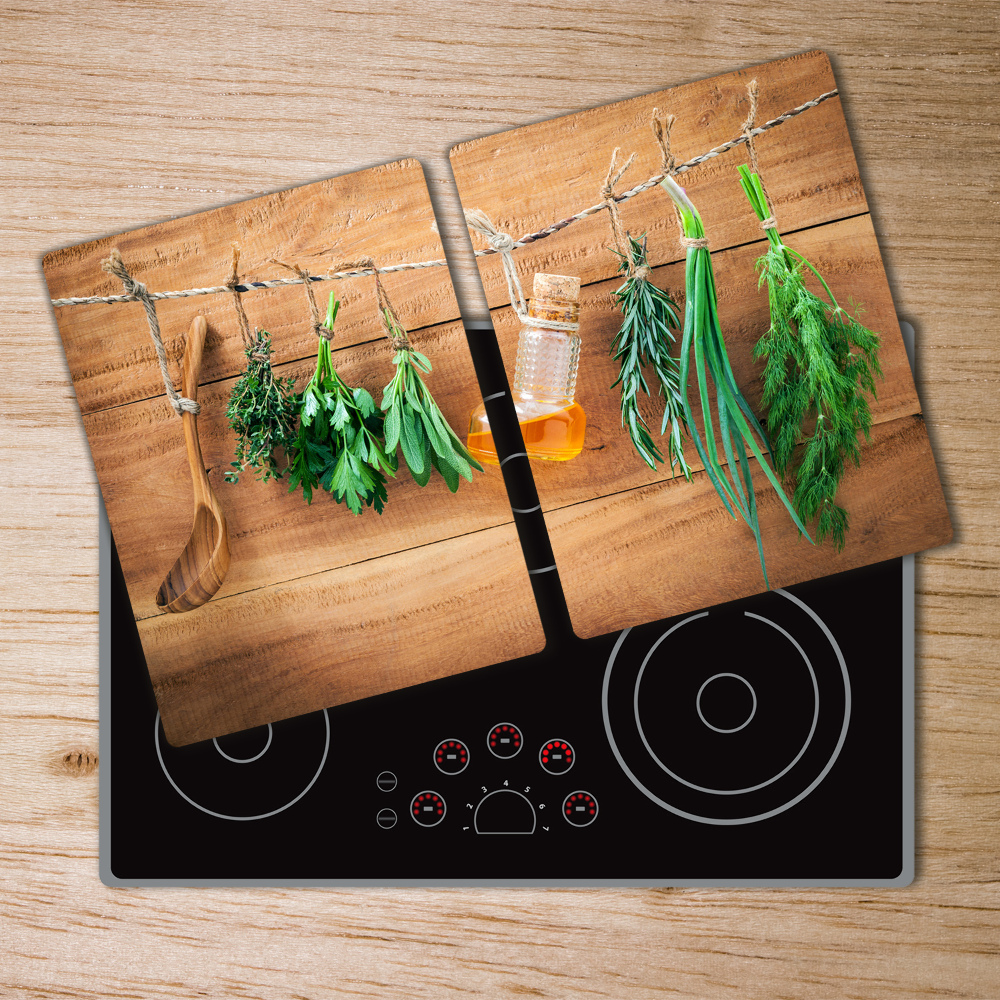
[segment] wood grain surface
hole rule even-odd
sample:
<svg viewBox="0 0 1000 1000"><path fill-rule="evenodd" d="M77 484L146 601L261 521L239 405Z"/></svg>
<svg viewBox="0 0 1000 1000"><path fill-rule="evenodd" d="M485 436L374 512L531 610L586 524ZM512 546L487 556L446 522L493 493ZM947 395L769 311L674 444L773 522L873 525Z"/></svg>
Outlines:
<svg viewBox="0 0 1000 1000"><path fill-rule="evenodd" d="M311 505L282 485L257 483L248 471L237 485L225 482L236 444L225 413L230 393L247 362L231 293L158 300L157 310L174 384L193 315L209 319L212 335L201 362L198 425L208 483L229 526L231 565L210 605L175 616L156 604L159 587L191 537L191 475L184 433L167 399L142 303L56 306L56 318L168 741L184 745L539 651L545 641L501 477L496 470L477 475L453 497L437 473L424 489L416 486L405 467L387 485L386 513L356 517L322 490ZM46 254L42 267L53 299L120 294L100 265L114 245L134 277L155 292L220 286L229 278L234 242L241 246L240 275L249 281L290 275L276 260L317 273L345 270L369 256L380 266L444 259L420 162L406 159ZM461 432L481 397L447 266L386 274L383 283L417 346L434 360L427 383L452 427ZM363 385L377 401L395 371L377 312L374 278L354 277L315 286L320 303L334 292L343 300L332 342L335 366L350 385ZM244 293L254 324L270 332L278 377L294 374L300 391L315 369L316 340L304 287L298 284Z"/></svg>
<svg viewBox="0 0 1000 1000"><path fill-rule="evenodd" d="M14 998L399 997L821 998L995 1000L998 995L1000 737L996 405L1000 355L996 259L997 5L983 0L757 4L635 0L626 8L584 0L495 3L449 0L425 4L341 2L334 8L277 2L265 7L181 0L155 5L73 0L60 4L22 3L4 10L0 178L5 276L0 285L0 511L0 994ZM46 251L410 155L424 162L468 317L486 314L448 169L447 151L454 143L813 48L830 53L896 306L917 327L919 393L956 529L954 543L917 558L917 878L907 890L127 890L102 887L97 869L97 485L40 267Z"/></svg>
<svg viewBox="0 0 1000 1000"><path fill-rule="evenodd" d="M682 511L701 506L713 491L700 462L692 462L692 483L671 481L669 465L652 471L640 460L622 423L618 368L608 355L622 320L612 295L621 282L608 213L602 211L514 251L514 262L527 288L534 268L583 277L580 330L583 343L576 396L588 418L583 458L563 463L532 463L575 633L586 638L731 600L889 558L950 542L952 531L922 419L861 444L861 462L837 494L852 524L842 553L831 543L804 545L765 479L758 499L774 516L760 515L768 572L765 583L753 534L745 524L727 525L725 514L714 526ZM501 224L514 235L532 232L602 200L582 198L606 182L610 149L621 146L620 164L636 149L644 154L632 183L662 171L662 153L649 125L653 107L676 116L671 148L681 163L738 135L748 111L747 83L756 78L762 95L758 125L837 87L827 54L815 51L462 144L449 154L464 207L524 211ZM839 100L834 97L758 137L760 167L783 238L820 268L838 301L862 310L864 323L880 334L887 367L872 411L875 422L919 414L920 409ZM737 382L759 409L763 364L753 364L753 349L770 325L766 291L757 289L755 261L768 246L738 182L736 166L749 156L740 146L683 173L682 181L705 221L719 293L719 319ZM665 192L655 187L621 204L621 224L636 237L645 234L654 279L683 306L684 266L673 209ZM502 335L508 376L513 378L517 329L496 254L478 259ZM908 441L908 462L886 462L885 442ZM647 425L661 427L662 399L646 401ZM586 498L613 499L565 512ZM635 580L649 582L649 593L637 596Z"/></svg>

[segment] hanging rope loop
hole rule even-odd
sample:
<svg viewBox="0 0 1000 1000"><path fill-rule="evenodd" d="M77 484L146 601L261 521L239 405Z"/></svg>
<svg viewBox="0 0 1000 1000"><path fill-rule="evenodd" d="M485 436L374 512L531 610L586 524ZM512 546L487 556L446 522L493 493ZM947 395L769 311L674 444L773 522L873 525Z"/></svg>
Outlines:
<svg viewBox="0 0 1000 1000"><path fill-rule="evenodd" d="M757 80L753 78L748 85L748 93L750 104L748 116L742 127L742 135L745 139L748 147L751 169L759 177L769 216L760 222L760 229L765 230L777 228L777 224L773 211L772 203L766 188L759 165L754 138L755 122L758 106L759 90Z"/></svg>
<svg viewBox="0 0 1000 1000"><path fill-rule="evenodd" d="M411 347L406 330L402 325L380 279L379 271L372 257L362 258L360 263L363 268L372 270L375 280L376 297L379 316L385 335L392 345L395 351L407 350Z"/></svg>
<svg viewBox="0 0 1000 1000"><path fill-rule="evenodd" d="M517 242L508 234L498 231L488 216L479 209L469 209L464 212L467 226L486 239L492 249L500 253L503 270L508 289L509 300L515 312L522 321L527 315L527 304L512 253Z"/></svg>
<svg viewBox="0 0 1000 1000"><path fill-rule="evenodd" d="M323 325L322 319L312 286L313 281L309 271L293 264L289 264L272 258L271 262L297 274L302 281L306 293L313 332L316 336L325 340L331 340L333 335L331 330Z"/></svg>
<svg viewBox="0 0 1000 1000"><path fill-rule="evenodd" d="M617 158L621 147L616 147L613 151L607 174L600 190L600 196L608 211L611 231L616 250L626 263L628 276L633 277L636 272L632 259L628 235L623 226L614 189L635 159L636 154L632 154L621 167L617 167Z"/></svg>
<svg viewBox="0 0 1000 1000"><path fill-rule="evenodd" d="M131 276L125 266L120 251L116 248L110 251L109 257L101 262L102 269L118 278L121 282L126 294L133 296L143 304L148 322L168 400L178 416L185 412L197 415L200 411L200 406L196 401L180 395L175 389L170 373L155 306L144 283L138 281Z"/></svg>

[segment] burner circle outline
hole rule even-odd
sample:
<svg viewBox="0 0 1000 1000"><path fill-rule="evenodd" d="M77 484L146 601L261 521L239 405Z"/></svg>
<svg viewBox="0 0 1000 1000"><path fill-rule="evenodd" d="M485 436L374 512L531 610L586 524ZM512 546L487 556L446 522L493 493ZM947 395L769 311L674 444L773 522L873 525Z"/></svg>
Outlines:
<svg viewBox="0 0 1000 1000"><path fill-rule="evenodd" d="M698 785L683 778L664 764L653 750L644 732L639 715L639 691L643 674L650 659L657 648L668 636L692 620L708 616L710 612L702 612L688 617L670 628L653 645L647 653L636 679L633 700L635 721L640 737L650 756L660 768L676 781L696 791L717 795L737 795L757 791L779 780L795 766L806 752L815 734L819 717L819 692L817 679L811 662L799 643L782 627L762 616L749 612L744 612L745 616L759 620L774 627L790 641L804 660L812 681L814 696L814 710L810 729L803 744L791 762L770 778L755 785L737 789L716 789Z"/></svg>
<svg viewBox="0 0 1000 1000"><path fill-rule="evenodd" d="M757 700L756 693L753 687L746 679L739 675L731 672L722 672L714 675L703 682L696 696L696 710L701 721L709 728L719 733L728 734L740 731L748 725L755 715L757 707ZM701 704L702 694L710 682L725 677L729 677L740 681L749 689L752 699L752 707L749 715L743 723L736 727L728 729L723 729L715 726L706 719L702 711Z"/></svg>
<svg viewBox="0 0 1000 1000"><path fill-rule="evenodd" d="M269 818L286 810L301 800L312 788L320 776L328 758L331 740L331 727L327 709L322 710L325 726L325 739L324 748L318 768L304 789L286 804L265 813L247 816L229 815L212 810L198 803L183 791L170 774L164 761L159 738L160 714L158 710L154 722L154 742L160 766L169 783L182 798L197 809L215 818L236 821L252 821Z"/></svg>
<svg viewBox="0 0 1000 1000"><path fill-rule="evenodd" d="M808 786L790 800L772 809L752 816L725 818L704 816L688 812L665 801L645 786L628 766L614 737L611 725L608 699L611 675L616 658L632 628L625 629L618 638L609 657L602 685L602 713L606 734L614 756L630 781L655 804L680 817L708 825L725 826L745 825L769 819L790 809L808 796L823 781L835 764L843 748L850 722L852 701L850 681L843 652L826 623L804 601L782 588L772 592L789 600L804 611L819 627L830 644L840 666L844 687L844 717L837 743L822 770ZM706 616L706 612L687 618L676 627L693 618Z"/></svg>
<svg viewBox="0 0 1000 1000"><path fill-rule="evenodd" d="M249 758L236 758L226 753L220 746L216 737L212 741L218 753L228 761L239 764L251 763L263 757L271 745L273 738L273 729L272 724L267 723L268 736L264 748L254 756Z"/></svg>

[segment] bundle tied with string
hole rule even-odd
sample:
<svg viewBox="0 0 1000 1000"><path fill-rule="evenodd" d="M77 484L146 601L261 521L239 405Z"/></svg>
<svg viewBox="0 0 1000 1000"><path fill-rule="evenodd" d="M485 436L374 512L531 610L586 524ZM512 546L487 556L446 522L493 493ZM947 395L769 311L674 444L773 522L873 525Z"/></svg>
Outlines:
<svg viewBox="0 0 1000 1000"><path fill-rule="evenodd" d="M680 382L683 410L688 428L709 479L730 515L744 519L755 538L765 587L768 583L750 455L755 457L798 529L805 534L805 528L766 457L770 447L764 430L736 382L720 323L712 261L701 216L688 194L668 173L660 183L673 202L681 224L681 241L686 250L684 327L680 356ZM700 404L703 433L698 430L691 399L695 393ZM721 438L722 453L717 445Z"/></svg>
<svg viewBox="0 0 1000 1000"><path fill-rule="evenodd" d="M461 477L472 483L472 469L484 470L451 427L423 379L433 371L432 364L426 355L414 349L381 280L378 268L370 261L374 277L377 308L383 330L394 351L395 373L383 392L381 408L384 414L384 443L386 452L396 463L396 449L400 450L413 480L421 487L428 485L433 468L437 470L452 493L457 491Z"/></svg>
<svg viewBox="0 0 1000 1000"><path fill-rule="evenodd" d="M360 515L367 506L381 514L387 499L387 477L396 476L395 458L385 450L383 439L383 420L369 391L361 386L350 386L336 370L331 345L334 327L340 308L340 301L332 291L328 298L326 317L322 321L312 288L312 276L304 268L274 261L301 276L306 293L312 330L317 334L316 370L306 387L295 399L299 420L299 428L291 450L289 492L300 489L306 502L311 504L315 489L320 489L332 495L337 503L344 503L353 514ZM354 274L377 273L369 258L354 266Z"/></svg>
<svg viewBox="0 0 1000 1000"><path fill-rule="evenodd" d="M600 192L608 211L613 246L609 248L619 259L619 270L626 279L612 295L623 317L622 325L611 344L610 353L621 369L618 378L611 388L620 385L622 424L641 459L653 470L665 459L654 439L640 407L640 392L647 398L652 395L644 370L651 366L665 403L660 434L666 437L666 451L672 475L678 470L690 480L691 470L684 457L683 442L686 426L681 398L679 365L670 352L679 326L678 309L671 297L652 282L645 233L638 240L625 230L620 215L615 189L635 157L635 153L619 168L617 162L619 151L616 147Z"/></svg>
<svg viewBox="0 0 1000 1000"><path fill-rule="evenodd" d="M231 291L246 360L246 367L234 386L227 404L226 416L235 435L235 457L225 478L227 482L238 483L240 474L249 469L261 481L280 480L287 467L287 454L295 435L297 413L294 396L295 376L277 377L272 368L271 338L267 330L252 330L238 289L240 249L235 242L232 246L232 266L226 285Z"/></svg>
<svg viewBox="0 0 1000 1000"><path fill-rule="evenodd" d="M763 399L777 472L794 482L793 502L803 523L815 522L818 542L830 538L838 549L845 547L850 515L835 499L847 463L861 464L860 436L869 439L872 422L869 399L876 394L876 378L882 375L878 355L880 337L860 323L857 317L840 306L822 275L807 259L785 243L778 231L773 204L762 179L755 141L755 124L759 95L756 79L748 86L749 113L743 127L751 164L738 167L742 188L767 237L767 250L757 261L761 285L767 284L771 326L755 345L755 358L765 358ZM815 279L825 298L806 287L806 278Z"/></svg>

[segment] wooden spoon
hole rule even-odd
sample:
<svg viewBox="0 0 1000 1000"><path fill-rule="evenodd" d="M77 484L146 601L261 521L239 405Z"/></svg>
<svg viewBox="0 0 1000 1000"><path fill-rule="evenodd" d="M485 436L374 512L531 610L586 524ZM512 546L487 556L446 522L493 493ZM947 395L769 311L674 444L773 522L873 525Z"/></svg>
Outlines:
<svg viewBox="0 0 1000 1000"><path fill-rule="evenodd" d="M198 435L196 414L184 411L182 417L187 454L193 482L194 500L194 521L190 540L158 589L156 605L168 612L187 612L206 604L221 587L230 564L230 553L225 516L208 482ZM196 315L189 329L182 366L182 394L194 401L197 397L198 382L207 327L204 317Z"/></svg>

